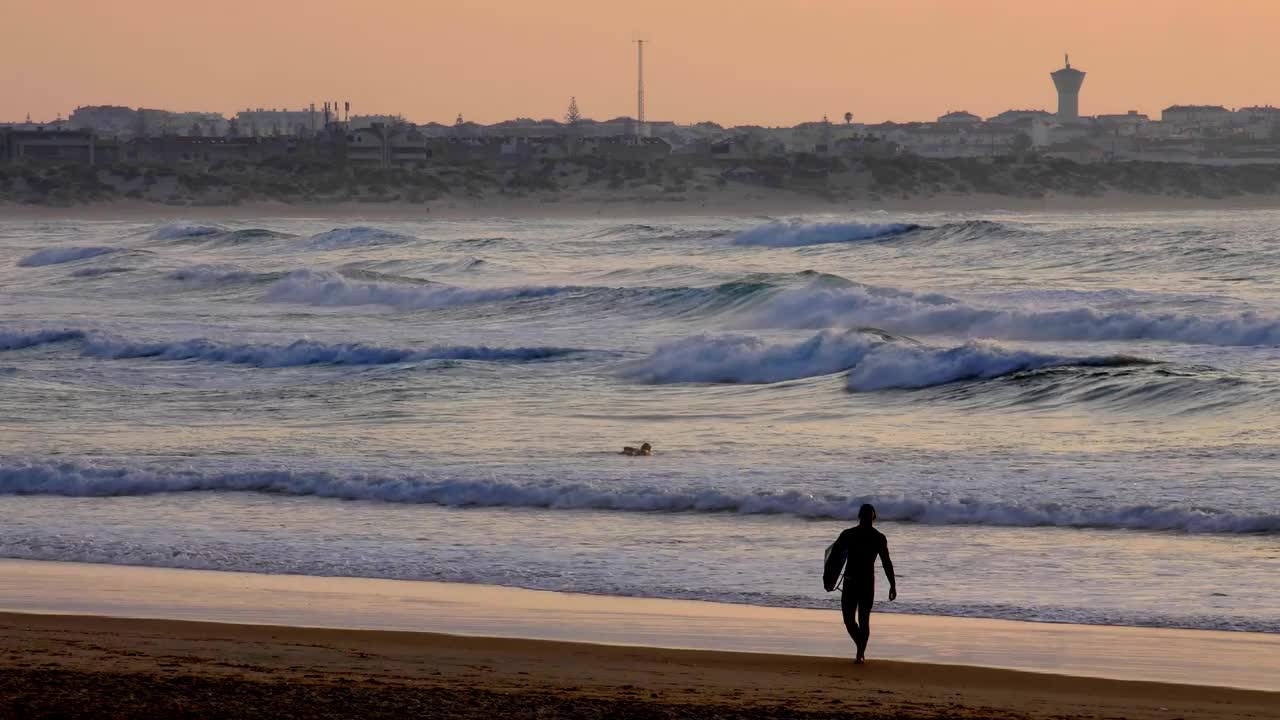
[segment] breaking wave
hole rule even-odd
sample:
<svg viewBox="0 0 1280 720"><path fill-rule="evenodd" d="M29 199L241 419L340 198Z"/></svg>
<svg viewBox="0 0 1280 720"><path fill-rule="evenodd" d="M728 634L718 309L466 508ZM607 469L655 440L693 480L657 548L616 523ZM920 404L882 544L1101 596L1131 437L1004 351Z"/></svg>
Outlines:
<svg viewBox="0 0 1280 720"><path fill-rule="evenodd" d="M266 299L275 302L289 302L328 306L382 305L406 311L436 309L472 304L546 297L572 291L579 288L555 286L538 286L495 288L465 288L440 284L411 284L374 281L353 281L335 272L325 271L300 270L291 273L274 284L268 291Z"/></svg>
<svg viewBox="0 0 1280 720"><path fill-rule="evenodd" d="M886 238L918 230L922 226L915 224L893 223L874 224L852 223L826 223L774 222L739 233L733 239L733 244L743 246L761 246L782 248Z"/></svg>
<svg viewBox="0 0 1280 720"><path fill-rule="evenodd" d="M636 381L659 384L674 383L772 383L808 377L832 374L850 369L886 341L881 337L868 333L850 331L845 333L823 332L797 344L769 344L755 336L695 336L660 346L647 358L630 364L619 373Z"/></svg>
<svg viewBox="0 0 1280 720"><path fill-rule="evenodd" d="M873 326L909 335L949 335L1035 341L1132 341L1141 340L1227 346L1280 345L1280 319L1251 312L1222 316L1126 311L1101 311L1090 308L1047 310L987 308L973 306L945 296L863 286L839 287L811 287L781 290L743 316L747 326L808 329Z"/></svg>
<svg viewBox="0 0 1280 720"><path fill-rule="evenodd" d="M120 248L93 246L63 246L44 249L31 254L19 260L16 264L21 267L35 267L66 263L119 252Z"/></svg>
<svg viewBox="0 0 1280 720"><path fill-rule="evenodd" d="M1229 534L1280 534L1280 514L1245 515L1205 508L1134 505L1113 507L1066 506L1055 503L986 502L970 499L916 499L900 496L822 496L800 492L743 492L710 488L621 487L613 484L580 482L520 482L431 477L423 475L373 475L275 469L234 471L207 471L199 469L110 465L89 461L69 462L6 460L0 466L0 495L52 495L78 497L136 496L183 492L244 492L455 507L507 507L630 512L771 514L810 519L853 520L864 502L875 503L881 520L936 525L970 525L1126 529Z"/></svg>
<svg viewBox="0 0 1280 720"><path fill-rule="evenodd" d="M624 367L622 376L647 383L772 383L849 371L846 384L851 391L922 388L966 380L989 379L1025 371L1056 367L1110 366L1148 363L1140 359L1120 356L1074 357L1028 352L972 343L952 348L937 348L869 329L843 332L825 331L795 344L770 344L754 336L696 336L658 347L650 357Z"/></svg>
<svg viewBox="0 0 1280 720"><path fill-rule="evenodd" d="M1110 367L1152 363L1146 360L1125 356L1100 356L1082 357L1062 356L1001 348L984 344L971 343L947 349L918 345L888 344L878 347L851 370L847 379L848 389L855 391L871 391L891 389L916 389L963 381L991 379L1028 371L1067 367Z"/></svg>

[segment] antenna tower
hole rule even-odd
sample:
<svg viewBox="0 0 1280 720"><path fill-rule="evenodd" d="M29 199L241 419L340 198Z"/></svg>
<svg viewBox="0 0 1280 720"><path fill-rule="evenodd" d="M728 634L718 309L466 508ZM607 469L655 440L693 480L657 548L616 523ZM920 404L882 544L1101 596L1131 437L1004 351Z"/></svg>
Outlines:
<svg viewBox="0 0 1280 720"><path fill-rule="evenodd" d="M645 113L644 104L644 45L646 41L643 39L637 39L636 42L638 50L638 69L636 135L641 138L644 134Z"/></svg>

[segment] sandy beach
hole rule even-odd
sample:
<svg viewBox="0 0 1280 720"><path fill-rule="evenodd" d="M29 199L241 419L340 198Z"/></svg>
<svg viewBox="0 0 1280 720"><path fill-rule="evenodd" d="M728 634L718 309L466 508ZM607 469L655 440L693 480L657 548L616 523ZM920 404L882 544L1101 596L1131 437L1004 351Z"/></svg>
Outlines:
<svg viewBox="0 0 1280 720"><path fill-rule="evenodd" d="M1071 717L1092 718L1280 718L1280 694L1182 685L1105 680L954 666L882 661L859 667L847 659L610 646L560 642L381 631L366 631L71 616L2 614L0 717L422 717L445 718L519 717L726 717L759 718L852 716L882 718Z"/></svg>
<svg viewBox="0 0 1280 720"><path fill-rule="evenodd" d="M0 717L587 717L933 717L1280 718L1280 692L1275 692L1280 638L1260 634L1097 627L886 614L877 615L871 665L854 666L836 612L567 594L459 584L286 576L2 560ZM1202 657L1215 657L1213 665L1196 670Z"/></svg>

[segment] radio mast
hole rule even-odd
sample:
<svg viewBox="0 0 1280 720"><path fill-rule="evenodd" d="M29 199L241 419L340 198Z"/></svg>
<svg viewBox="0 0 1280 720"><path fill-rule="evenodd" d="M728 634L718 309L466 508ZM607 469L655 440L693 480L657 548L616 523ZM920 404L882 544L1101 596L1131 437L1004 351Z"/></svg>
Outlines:
<svg viewBox="0 0 1280 720"><path fill-rule="evenodd" d="M644 80L644 45L646 41L643 39L637 39L636 41L638 52L638 69L637 102L636 135L638 138L644 136L645 112L644 103L645 103Z"/></svg>

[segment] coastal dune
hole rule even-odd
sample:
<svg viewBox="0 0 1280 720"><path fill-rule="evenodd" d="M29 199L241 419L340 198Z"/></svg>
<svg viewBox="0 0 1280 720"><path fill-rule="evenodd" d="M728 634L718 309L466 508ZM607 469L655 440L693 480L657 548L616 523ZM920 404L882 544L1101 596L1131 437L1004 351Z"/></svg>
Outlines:
<svg viewBox="0 0 1280 720"><path fill-rule="evenodd" d="M582 644L565 642L386 631L348 630L74 616L0 614L0 717L421 717L444 718L531 717L716 717L759 718L852 716L882 718L1043 718L1069 716L1087 718L1280 718L1280 693L1075 677L973 667L884 661L856 667L849 659Z"/></svg>

